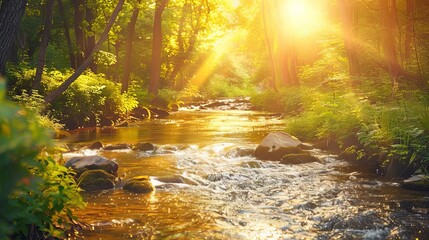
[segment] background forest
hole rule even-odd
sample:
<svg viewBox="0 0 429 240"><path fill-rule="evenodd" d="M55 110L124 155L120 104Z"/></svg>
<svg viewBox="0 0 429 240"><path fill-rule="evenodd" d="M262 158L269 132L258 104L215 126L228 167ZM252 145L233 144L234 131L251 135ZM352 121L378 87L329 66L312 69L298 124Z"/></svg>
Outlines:
<svg viewBox="0 0 429 240"><path fill-rule="evenodd" d="M429 140L429 100L428 96L429 56L429 2L425 0L213 0L117 0L1 0L0 17L0 73L7 81L7 95L34 113L42 126L60 129L113 125L127 118L133 110L152 105L167 108L177 104L221 97L250 96L257 110L285 113L287 131L307 141L315 142L321 147L335 150L346 149L347 156L381 164L398 163L400 167L385 174L394 177L427 172Z"/></svg>

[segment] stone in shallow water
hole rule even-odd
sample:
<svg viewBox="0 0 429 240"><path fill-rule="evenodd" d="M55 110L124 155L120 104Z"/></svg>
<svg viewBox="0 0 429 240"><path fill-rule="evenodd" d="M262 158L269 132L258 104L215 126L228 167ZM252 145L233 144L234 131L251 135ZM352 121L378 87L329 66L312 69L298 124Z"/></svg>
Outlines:
<svg viewBox="0 0 429 240"><path fill-rule="evenodd" d="M149 177L147 176L139 176L131 179L123 186L123 189L134 193L147 193L151 192L155 190L155 188L152 184Z"/></svg>
<svg viewBox="0 0 429 240"><path fill-rule="evenodd" d="M83 156L79 157L73 157L68 160L65 164L65 167L69 167L76 171L77 175L75 176L78 178L80 174L81 174L86 171L91 170L98 170L96 169L102 170L110 174L116 175L118 170L118 164L114 161L106 158L102 156Z"/></svg>
<svg viewBox="0 0 429 240"><path fill-rule="evenodd" d="M284 165L293 164L302 164L314 162L320 162L320 160L316 157L308 153L300 153L296 154L290 154L284 155L281 159L280 164L286 164Z"/></svg>
<svg viewBox="0 0 429 240"><path fill-rule="evenodd" d="M114 176L102 170L90 170L81 174L81 175L78 180L79 187L87 191L105 190L114 188L114 184L115 178Z"/></svg>
<svg viewBox="0 0 429 240"><path fill-rule="evenodd" d="M108 145L103 148L105 150L119 150L130 149L130 145L125 143L122 143L118 144Z"/></svg>
<svg viewBox="0 0 429 240"><path fill-rule="evenodd" d="M132 150L139 151L151 151L155 150L155 146L152 143L146 142L142 143L139 143L135 144L132 148Z"/></svg>
<svg viewBox="0 0 429 240"><path fill-rule="evenodd" d="M299 147L303 143L296 138L286 133L282 132L275 132L267 135L259 145L256 149L254 154L257 159L263 160L267 160L280 161L283 155L294 153L299 153L303 150Z"/></svg>

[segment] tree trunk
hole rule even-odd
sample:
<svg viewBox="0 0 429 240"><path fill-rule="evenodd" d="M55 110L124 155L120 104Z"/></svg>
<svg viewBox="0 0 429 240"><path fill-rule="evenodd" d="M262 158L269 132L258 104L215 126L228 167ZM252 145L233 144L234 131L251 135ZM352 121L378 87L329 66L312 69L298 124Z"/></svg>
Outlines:
<svg viewBox="0 0 429 240"><path fill-rule="evenodd" d="M338 0L339 15L342 27L343 36L346 53L348 58L349 66L349 72L351 76L360 76L360 67L358 55L358 51L356 41L357 38L356 29L358 27L357 18L355 12L356 10L355 5L355 0Z"/></svg>
<svg viewBox="0 0 429 240"><path fill-rule="evenodd" d="M95 16L92 8L88 7L86 7L85 16L88 27L86 32L88 33L86 38L85 47L85 60L90 55L95 45L95 36L92 29L92 26L95 19ZM93 60L89 66L92 72L97 73L98 67L97 65Z"/></svg>
<svg viewBox="0 0 429 240"><path fill-rule="evenodd" d="M71 40L69 27L65 13L64 6L62 0L58 0L58 4L59 12L62 17L63 26L64 30L64 34L66 41L68 49L70 62L70 66L71 68L76 70L77 66L76 65L76 61Z"/></svg>
<svg viewBox="0 0 429 240"><path fill-rule="evenodd" d="M404 57L406 61L406 63L408 63L411 57L412 47L412 45L414 33L413 24L414 26L414 13L415 9L414 4L414 0L406 0L406 21L405 30L404 51Z"/></svg>
<svg viewBox="0 0 429 240"><path fill-rule="evenodd" d="M266 6L265 8L266 1L262 0L262 13L264 29L265 38L267 46L270 64L271 75L271 79L269 79L268 83L269 87L277 91L276 82L276 77L275 64L273 50L273 43L272 36L270 37L271 33L270 35L267 22Z"/></svg>
<svg viewBox="0 0 429 240"><path fill-rule="evenodd" d="M55 98L62 94L84 71L90 64L92 62L94 53L100 49L102 44L107 38L108 34L124 4L125 0L119 0L109 20L109 22L106 26L100 38L95 45L92 51L88 57L71 76L56 89L54 90L45 97L45 102L48 103L52 102Z"/></svg>
<svg viewBox="0 0 429 240"><path fill-rule="evenodd" d="M35 90L39 90L46 61L46 53L49 42L50 32L52 27L53 15L54 4L54 0L48 0L46 4L45 12L44 27L41 41L40 43L38 59L35 77L33 84L33 89Z"/></svg>
<svg viewBox="0 0 429 240"><path fill-rule="evenodd" d="M132 15L130 21L128 25L127 34L125 41L126 49L125 49L124 70L122 81L121 89L121 93L127 92L128 90L129 85L131 68L132 64L132 49L134 37L135 27L140 9L136 6L137 7L134 7Z"/></svg>
<svg viewBox="0 0 429 240"><path fill-rule="evenodd" d="M85 50L85 41L84 32L82 28L83 24L84 16L83 6L84 4L84 0L74 0L74 26L76 43L77 47L76 58L76 62L77 66L83 65L82 64L85 58L84 52Z"/></svg>
<svg viewBox="0 0 429 240"><path fill-rule="evenodd" d="M402 73L402 69L398 61L397 56L397 45L396 43L397 39L394 33L397 26L395 19L397 14L393 11L396 9L395 4L396 4L395 0L379 0L380 6L380 12L382 31L382 43L384 55L384 61L392 82L392 87L396 86L398 76Z"/></svg>
<svg viewBox="0 0 429 240"><path fill-rule="evenodd" d="M4 76L6 72L6 62L9 56L10 50L14 43L17 33L18 33L19 25L27 4L27 0L2 0L0 10L0 77Z"/></svg>
<svg viewBox="0 0 429 240"><path fill-rule="evenodd" d="M150 76L150 80L148 90L149 94L154 94L152 95L157 96L159 87L161 68L161 61L162 39L162 14L169 0L156 0L156 8L155 12L153 30L152 49L151 72Z"/></svg>

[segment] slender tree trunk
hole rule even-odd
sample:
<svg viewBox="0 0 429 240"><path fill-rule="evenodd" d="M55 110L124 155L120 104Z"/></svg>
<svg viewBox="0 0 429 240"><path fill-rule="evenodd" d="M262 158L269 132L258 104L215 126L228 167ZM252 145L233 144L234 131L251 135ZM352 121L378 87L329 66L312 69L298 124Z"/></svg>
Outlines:
<svg viewBox="0 0 429 240"><path fill-rule="evenodd" d="M16 36L18 32L19 26L21 19L26 7L27 0L2 0L0 10L0 77L4 76L6 72L6 62L8 58L11 48L15 41Z"/></svg>
<svg viewBox="0 0 429 240"><path fill-rule="evenodd" d="M62 17L62 21L64 30L64 34L66 41L68 49L70 62L70 66L71 68L76 70L77 66L76 65L75 53L74 55L73 47L70 35L69 24L68 26L67 18L65 14L64 6L62 0L58 0L58 6L59 12Z"/></svg>
<svg viewBox="0 0 429 240"><path fill-rule="evenodd" d="M358 50L356 42L357 40L356 27L357 29L357 18L355 12L356 11L355 4L355 0L338 0L337 2L338 4L340 19L341 20L343 36L346 53L348 58L349 66L349 72L351 76L360 76L360 65L358 55Z"/></svg>
<svg viewBox="0 0 429 240"><path fill-rule="evenodd" d="M102 44L107 38L108 34L124 4L125 0L119 0L110 18L108 23L99 39L95 45L92 51L88 57L71 76L56 89L54 90L45 97L45 102L48 103L52 102L55 98L62 94L84 71L90 64L93 60L94 53L100 49Z"/></svg>
<svg viewBox="0 0 429 240"><path fill-rule="evenodd" d="M44 28L40 44L39 51L38 60L35 77L33 84L33 89L35 90L39 90L46 61L46 52L49 42L50 33L52 26L53 16L54 4L54 0L47 0L45 11Z"/></svg>
<svg viewBox="0 0 429 240"><path fill-rule="evenodd" d="M121 93L127 92L128 90L129 85L131 68L132 64L132 51L134 36L135 31L135 27L139 13L140 10L138 6L135 6L129 23L128 26L126 40L125 44L125 48L124 71L122 81L121 89Z"/></svg>
<svg viewBox="0 0 429 240"><path fill-rule="evenodd" d="M414 4L414 0L406 0L406 21L405 30L404 51L404 57L406 61L406 63L408 63L411 57L412 49L412 45L414 33L413 29L414 21L414 13L415 9Z"/></svg>
<svg viewBox="0 0 429 240"><path fill-rule="evenodd" d="M382 31L382 41L384 56L384 61L391 79L392 87L396 86L398 77L402 72L402 68L399 63L397 57L397 43L396 45L397 38L395 35L396 24L395 19L396 13L393 11L397 8L393 6L396 4L395 0L379 0L380 6L380 12Z"/></svg>
<svg viewBox="0 0 429 240"><path fill-rule="evenodd" d="M155 12L153 29L152 50L152 54L151 69L150 80L148 90L149 93L157 96L159 87L161 68L161 62L162 40L162 14L169 0L156 0L156 8Z"/></svg>
<svg viewBox="0 0 429 240"><path fill-rule="evenodd" d="M88 33L86 38L85 47L85 59L90 55L95 45L95 40L96 42L95 36L93 32L92 26L94 22L95 18L94 12L92 8L88 7L86 7L85 16L86 21L88 25L87 31L86 32ZM90 68L92 72L97 73L98 68L97 64L93 61L92 61L89 67Z"/></svg>
<svg viewBox="0 0 429 240"><path fill-rule="evenodd" d="M276 77L275 64L273 50L272 48L273 46L272 36L270 39L270 36L268 28L266 12L266 8L265 6L266 2L265 0L261 0L262 6L262 14L264 29L265 38L268 50L269 60L270 62L271 78L268 82L270 88L275 89L273 90L277 91L276 82Z"/></svg>
<svg viewBox="0 0 429 240"><path fill-rule="evenodd" d="M82 28L83 24L84 16L83 6L84 4L84 0L74 0L74 26L76 43L77 47L76 58L76 62L77 66L81 66L83 62L85 57L84 53L85 49L85 41L84 32Z"/></svg>

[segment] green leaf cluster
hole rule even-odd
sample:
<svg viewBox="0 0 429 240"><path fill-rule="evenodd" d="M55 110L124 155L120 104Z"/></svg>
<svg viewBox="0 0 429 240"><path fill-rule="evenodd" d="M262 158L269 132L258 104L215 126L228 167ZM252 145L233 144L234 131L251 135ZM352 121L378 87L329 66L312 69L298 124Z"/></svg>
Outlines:
<svg viewBox="0 0 429 240"><path fill-rule="evenodd" d="M64 231L70 229L76 219L71 212L74 207L83 207L84 203L80 195L79 190L73 178L73 173L61 165L51 156L45 153L39 154L43 149L52 145L48 134L35 118L31 112L5 99L5 82L0 80L0 204L3 208L0 212L0 239L28 239L52 236L60 238L66 238Z"/></svg>

